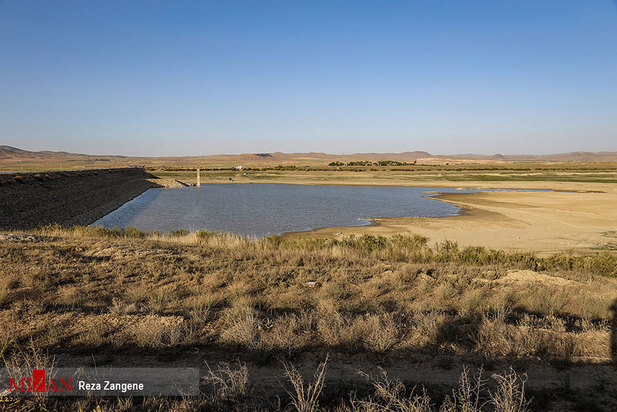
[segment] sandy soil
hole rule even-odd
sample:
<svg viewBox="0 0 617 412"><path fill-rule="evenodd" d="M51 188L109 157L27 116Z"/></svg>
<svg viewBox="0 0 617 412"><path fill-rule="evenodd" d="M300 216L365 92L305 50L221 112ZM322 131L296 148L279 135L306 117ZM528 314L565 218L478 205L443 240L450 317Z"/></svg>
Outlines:
<svg viewBox="0 0 617 412"><path fill-rule="evenodd" d="M542 254L571 250L584 253L602 248L617 249L617 186L611 184L544 182L489 182L485 183L468 182L460 187L489 188L570 190L574 193L550 192L510 192L456 193L440 194L434 199L452 203L462 208L462 213L458 216L442 218L375 218L375 226L328 228L313 231L308 235L333 236L368 233L375 234L412 233L426 235L434 242L449 240L457 241L462 246L480 246L510 250L534 250ZM422 182L422 186L445 186L443 182Z"/></svg>

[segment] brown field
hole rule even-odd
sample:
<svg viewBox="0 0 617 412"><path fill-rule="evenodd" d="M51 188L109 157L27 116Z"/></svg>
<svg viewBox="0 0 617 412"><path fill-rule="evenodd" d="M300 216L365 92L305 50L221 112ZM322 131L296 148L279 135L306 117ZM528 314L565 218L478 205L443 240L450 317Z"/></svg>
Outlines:
<svg viewBox="0 0 617 412"><path fill-rule="evenodd" d="M540 258L532 253L461 247L449 241L431 247L424 236L346 237L341 239L283 239L276 237L253 241L232 235L217 235L206 232L152 236L134 230L119 231L78 227L68 230L52 227L0 241L0 349L3 358L11 366L30 358L49 363L52 357L58 366L151 364L151 366L192 365L207 368L227 382L222 393L204 371L203 397L174 401L173 399L111 400L91 399L62 402L46 398L10 404L14 407L125 410L129 402L133 407L190 410L197 407L220 410L261 408L279 409L310 401L291 391L292 381L309 381L318 364L328 358L319 406L333 410L430 410L424 406L442 403L452 411L467 409L444 398L459 386L459 376L466 366L471 379L481 366L488 381L479 394L482 403L496 397L492 410L523 410L502 408L498 403L517 402L505 399L498 386L513 365L508 385L520 389L525 379L526 398L535 410L616 406L617 373L612 365L612 303L617 299L617 256L608 250L587 256L560 254ZM415 383L418 398L407 397ZM225 363L232 365L225 375Z"/></svg>
<svg viewBox="0 0 617 412"><path fill-rule="evenodd" d="M387 160L409 163L411 168L476 168L519 169L542 167L567 169L571 166L596 169L610 165L614 168L617 157L617 152L578 152L543 155L484 155L470 154L436 155L423 151L417 151L397 153L375 153L331 154L319 152L299 153L259 153L202 155L167 157L136 157L113 155L91 155L63 152L41 151L28 151L0 144L0 172L7 171L13 172L35 170L35 171L67 169L125 167L140 165L152 168L232 168L239 165L256 168L270 168L279 166L304 168L309 167L323 168L332 162L349 162L368 161L375 162Z"/></svg>

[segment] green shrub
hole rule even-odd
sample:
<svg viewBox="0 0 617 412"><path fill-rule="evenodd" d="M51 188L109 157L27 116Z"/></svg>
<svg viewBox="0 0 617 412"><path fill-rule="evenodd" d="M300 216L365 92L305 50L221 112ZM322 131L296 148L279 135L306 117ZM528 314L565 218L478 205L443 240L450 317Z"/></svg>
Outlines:
<svg viewBox="0 0 617 412"><path fill-rule="evenodd" d="M214 235L214 233L208 230L206 230L200 229L195 232L195 236L199 239L206 239Z"/></svg>
<svg viewBox="0 0 617 412"><path fill-rule="evenodd" d="M586 257L585 262L585 268L595 274L607 276L617 276L617 256L613 253L607 251L603 251L595 254L595 255Z"/></svg>
<svg viewBox="0 0 617 412"><path fill-rule="evenodd" d="M178 229L176 230L172 230L169 232L170 236L175 237L179 237L188 235L190 232L184 229Z"/></svg>
<svg viewBox="0 0 617 412"><path fill-rule="evenodd" d="M56 223L43 226L38 229L38 233L45 234L59 234L66 233L76 235L95 237L120 238L145 238L148 233L140 231L136 228L130 227L123 228L115 226L111 229L101 226L73 226L69 228L66 228Z"/></svg>

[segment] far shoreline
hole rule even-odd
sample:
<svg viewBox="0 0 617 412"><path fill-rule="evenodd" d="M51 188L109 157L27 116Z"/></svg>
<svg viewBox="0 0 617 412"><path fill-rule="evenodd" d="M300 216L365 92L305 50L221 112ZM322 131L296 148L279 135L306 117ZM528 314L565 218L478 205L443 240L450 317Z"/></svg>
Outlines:
<svg viewBox="0 0 617 412"><path fill-rule="evenodd" d="M427 236L433 244L447 240L456 242L461 246L480 246L496 249L516 251L534 251L542 255L569 251L578 254L587 254L617 246L617 238L612 235L617 228L617 212L610 206L617 202L617 190L600 191L595 187L582 187L579 183L568 192L563 192L564 188L557 188L550 191L536 192L506 191L502 190L467 193L441 193L430 198L455 205L459 208L457 215L431 218L423 217L371 218L374 225L368 226L323 228L294 235L335 238L339 236L370 234L376 235L413 234Z"/></svg>

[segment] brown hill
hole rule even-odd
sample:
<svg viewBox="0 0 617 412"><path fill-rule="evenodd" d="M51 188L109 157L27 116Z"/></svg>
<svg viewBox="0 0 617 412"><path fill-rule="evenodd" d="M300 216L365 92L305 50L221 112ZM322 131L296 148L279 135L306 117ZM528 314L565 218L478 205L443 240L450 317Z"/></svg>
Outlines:
<svg viewBox="0 0 617 412"><path fill-rule="evenodd" d="M106 167L132 165L143 165L157 167L193 167L197 166L208 167L226 167L239 165L259 167L280 165L311 166L322 166L334 161L346 162L364 160L374 161L387 160L410 162L417 160L432 162L452 161L457 162L518 162L523 161L558 162L575 161L584 162L617 161L617 152L577 152L540 155L508 155L500 154L490 155L468 154L434 155L425 151L413 151L398 153L359 153L339 155L320 152L296 153L285 153L279 152L265 153L228 154L197 156L156 157L131 157L115 155L94 155L49 151L30 151L3 145L0 148L0 169L7 170L30 169L38 167L45 168Z"/></svg>
<svg viewBox="0 0 617 412"><path fill-rule="evenodd" d="M0 148L0 159L19 158L31 158L40 157L40 153L36 152L32 152L5 145L1 145Z"/></svg>

